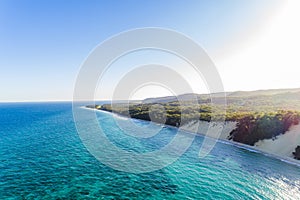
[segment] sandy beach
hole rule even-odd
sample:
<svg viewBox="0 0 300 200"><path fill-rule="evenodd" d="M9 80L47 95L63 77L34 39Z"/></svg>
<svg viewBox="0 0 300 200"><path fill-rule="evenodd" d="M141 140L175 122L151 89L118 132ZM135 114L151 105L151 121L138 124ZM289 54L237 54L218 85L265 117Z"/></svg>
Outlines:
<svg viewBox="0 0 300 200"><path fill-rule="evenodd" d="M221 123L215 122L210 122L212 123L205 121L198 120L200 121L193 121L180 127L182 129L186 131L192 132L200 134L209 136L210 137L216 138L224 140L228 140L231 131L236 128L236 126L237 122L230 121L226 121L224 124L224 128ZM216 135L215 133L221 128L223 128L220 135ZM208 132L209 125L210 127L209 131ZM198 125L198 129L197 127Z"/></svg>
<svg viewBox="0 0 300 200"><path fill-rule="evenodd" d="M262 140L256 143L255 146L256 147L266 152L275 154L280 156L293 158L293 151L294 153L296 147L300 144L300 124L292 126L287 132L276 137L276 139L268 139Z"/></svg>
<svg viewBox="0 0 300 200"><path fill-rule="evenodd" d="M214 135L214 132L222 125L217 123L219 122L214 122L210 125L210 123L205 121L194 121L182 126L181 129L192 132L204 135L228 142L240 147L248 149L257 151L265 154L269 156L275 157L281 160L293 163L293 164L300 165L300 161L293 158L293 153L295 149L300 143L300 124L291 126L291 128L286 132L276 137L276 139L267 139L258 141L254 146L247 145L229 140L230 132L236 128L237 122L229 121L225 122L224 127L220 135ZM208 129L209 125L211 127L209 132Z"/></svg>

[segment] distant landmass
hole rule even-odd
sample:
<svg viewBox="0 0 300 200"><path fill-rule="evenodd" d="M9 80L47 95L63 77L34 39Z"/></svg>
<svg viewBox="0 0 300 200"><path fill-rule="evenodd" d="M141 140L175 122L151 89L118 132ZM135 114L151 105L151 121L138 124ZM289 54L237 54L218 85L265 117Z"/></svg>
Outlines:
<svg viewBox="0 0 300 200"><path fill-rule="evenodd" d="M213 118L214 124L225 120L224 130L219 138L249 145L263 151L283 157L288 158L300 159L300 88L294 89L279 89L248 91L242 91L208 94L196 94L190 93L177 96L171 96L155 98L148 98L140 102L118 103L99 105L90 105L86 107L115 113L132 118L157 122L173 126L182 127L187 130L194 130L194 127L199 125L197 132L204 135L208 127L209 123ZM227 103L225 113L222 105L225 96ZM211 96L213 96L215 101L211 103ZM193 99L197 99L196 103L190 100Z"/></svg>

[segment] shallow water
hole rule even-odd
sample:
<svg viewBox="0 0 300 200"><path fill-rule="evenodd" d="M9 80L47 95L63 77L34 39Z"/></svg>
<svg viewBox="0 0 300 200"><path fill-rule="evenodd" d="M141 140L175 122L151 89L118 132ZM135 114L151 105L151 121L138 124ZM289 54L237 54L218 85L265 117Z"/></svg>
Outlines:
<svg viewBox="0 0 300 200"><path fill-rule="evenodd" d="M102 164L89 153L78 136L73 119L71 103L1 103L0 108L0 199L32 199L36 198L65 199L92 198L97 199L124 199L128 198L145 199L276 199L300 199L300 168L256 152L252 152L235 146L219 142L208 156L200 159L198 153L203 140L203 136L197 136L188 151L172 164L160 170L143 174L133 174L114 170ZM107 137L117 146L123 149L138 152L146 152L161 148L173 138L177 130L173 128L164 128L157 136L146 139L139 139L124 134L114 124L113 116L109 113L97 112L97 116L103 128L107 130ZM150 129L158 125L150 125L146 122L136 120L133 122L141 126L145 126ZM136 128L130 127L133 132ZM126 123L126 119L120 119Z"/></svg>

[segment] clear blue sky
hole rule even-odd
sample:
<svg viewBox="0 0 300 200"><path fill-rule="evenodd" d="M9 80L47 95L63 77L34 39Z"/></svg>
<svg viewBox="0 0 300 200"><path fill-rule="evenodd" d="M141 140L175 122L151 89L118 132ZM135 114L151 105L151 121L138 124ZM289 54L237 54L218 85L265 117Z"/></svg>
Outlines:
<svg viewBox="0 0 300 200"><path fill-rule="evenodd" d="M107 38L122 31L134 28L147 27L161 27L176 30L189 36L201 44L210 53L222 53L222 49L226 52L226 46L231 45L236 37L243 35L243 38L251 37L253 27L260 26L266 14L275 10L282 1L268 0L253 0L249 1L235 0L209 0L205 1L197 0L178 1L174 0L154 0L144 1L140 0L98 1L71 1L9 0L0 0L0 67L1 71L0 78L0 101L45 100L71 100L72 96L74 81L79 70L81 64L95 46Z"/></svg>

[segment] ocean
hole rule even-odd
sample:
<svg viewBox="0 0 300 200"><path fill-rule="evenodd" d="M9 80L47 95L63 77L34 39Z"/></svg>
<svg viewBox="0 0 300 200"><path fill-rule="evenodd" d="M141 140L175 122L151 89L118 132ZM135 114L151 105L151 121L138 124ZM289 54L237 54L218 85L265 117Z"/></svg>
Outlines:
<svg viewBox="0 0 300 200"><path fill-rule="evenodd" d="M265 155L222 142L218 142L208 156L202 158L198 156L200 147L204 136L197 136L188 150L173 163L159 170L138 174L115 170L103 164L92 155L88 151L77 133L72 112L72 105L69 101L59 103L0 103L0 199L300 199L300 167L282 161ZM97 119L114 145L125 150L136 152L144 152L151 151L164 147L176 133L176 128L164 127L158 135L150 138L135 138L130 135L126 135L115 126L112 113L97 112ZM150 124L144 121L137 120L133 122L141 126L145 126L145 130L155 129L157 125ZM126 126L128 119L121 119ZM135 128L131 126L131 132L136 132ZM83 112L95 112L90 109ZM79 107L75 109L83 109Z"/></svg>

